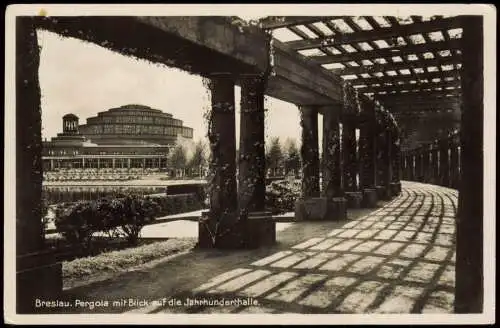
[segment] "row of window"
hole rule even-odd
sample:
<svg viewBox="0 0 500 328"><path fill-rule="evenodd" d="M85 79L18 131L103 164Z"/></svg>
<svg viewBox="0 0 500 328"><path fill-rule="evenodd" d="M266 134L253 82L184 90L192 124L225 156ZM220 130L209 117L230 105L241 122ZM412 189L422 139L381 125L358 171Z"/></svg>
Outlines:
<svg viewBox="0 0 500 328"><path fill-rule="evenodd" d="M52 156L63 155L79 155L79 151L77 150L68 150L62 149L60 150L48 150L48 155Z"/></svg>
<svg viewBox="0 0 500 328"><path fill-rule="evenodd" d="M134 125L109 124L103 125L89 126L81 130L81 134L129 134L138 135L142 134L153 135L163 135L176 136L177 134L181 134L185 137L192 137L192 128L179 127L167 126L169 127L160 126Z"/></svg>
<svg viewBox="0 0 500 328"><path fill-rule="evenodd" d="M141 123L158 124L176 126L182 126L182 121L177 119L159 117L143 116L125 116L122 115L118 116L111 116L103 117L102 120L103 123Z"/></svg>

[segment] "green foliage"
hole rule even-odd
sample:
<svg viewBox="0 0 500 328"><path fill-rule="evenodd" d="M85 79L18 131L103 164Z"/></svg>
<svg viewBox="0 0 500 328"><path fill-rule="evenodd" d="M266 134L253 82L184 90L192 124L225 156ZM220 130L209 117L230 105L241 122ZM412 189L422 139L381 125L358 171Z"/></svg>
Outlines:
<svg viewBox="0 0 500 328"><path fill-rule="evenodd" d="M266 196L265 200L266 204L266 210L270 211L274 214L281 214L287 212L294 211L295 203L300 196L301 192L301 182L298 180L288 181L290 180L282 180L278 181L274 181L266 187Z"/></svg>
<svg viewBox="0 0 500 328"><path fill-rule="evenodd" d="M270 145L266 152L266 167L273 170L280 168L283 165L284 161L284 156L281 143L279 137L275 137L271 139Z"/></svg>
<svg viewBox="0 0 500 328"><path fill-rule="evenodd" d="M200 171L202 167L204 167L207 163L207 148L205 144L201 140L196 143L194 148L193 153L188 163L188 167L192 172L196 172L199 174L198 175L202 173Z"/></svg>
<svg viewBox="0 0 500 328"><path fill-rule="evenodd" d="M176 145L169 157L169 161L170 165L176 169L183 169L186 167L187 163L187 153L185 147L181 145Z"/></svg>
<svg viewBox="0 0 500 328"><path fill-rule="evenodd" d="M79 247L86 251L91 251L92 245L92 238L97 233L104 233L110 236L123 236L131 244L136 244L141 230L143 226L151 222L159 211L159 206L155 201L147 197L143 198L135 195L128 195L121 199L108 199L104 198L96 201L86 202L79 202L68 207L59 206L56 210L56 215L55 224L57 229L67 241L74 246Z"/></svg>
<svg viewBox="0 0 500 328"><path fill-rule="evenodd" d="M287 172L293 170L297 173L300 168L301 163L300 152L295 141L296 140L288 140L286 147L285 165Z"/></svg>

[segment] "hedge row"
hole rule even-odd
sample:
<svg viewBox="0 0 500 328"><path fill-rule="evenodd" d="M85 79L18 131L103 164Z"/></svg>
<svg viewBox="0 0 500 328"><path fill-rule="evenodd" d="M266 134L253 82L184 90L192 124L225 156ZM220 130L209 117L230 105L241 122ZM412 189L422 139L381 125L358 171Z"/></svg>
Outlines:
<svg viewBox="0 0 500 328"><path fill-rule="evenodd" d="M103 198L91 201L85 201L69 204L62 204L56 207L54 222L57 229L68 243L88 253L92 251L94 236L98 233L107 235L111 237L124 237L132 245L136 245L142 229L145 225L153 223L157 217L197 210L204 208L203 200L196 194L183 194L179 195L146 196L130 195L120 198Z"/></svg>

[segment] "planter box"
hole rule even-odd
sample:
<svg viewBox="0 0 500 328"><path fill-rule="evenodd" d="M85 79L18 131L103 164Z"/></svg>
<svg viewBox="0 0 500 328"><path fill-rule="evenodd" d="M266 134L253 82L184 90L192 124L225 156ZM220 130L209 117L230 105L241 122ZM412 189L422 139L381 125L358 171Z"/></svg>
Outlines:
<svg viewBox="0 0 500 328"><path fill-rule="evenodd" d="M354 209L361 208L363 197L363 193L361 192L345 192L345 197L347 201L347 208L352 208Z"/></svg>
<svg viewBox="0 0 500 328"><path fill-rule="evenodd" d="M276 241L276 224L273 219L270 212L253 212L249 213L248 217L237 221L236 215L229 221L234 223L229 227L219 229L221 235L216 238L215 244L213 238L214 230L214 225L211 221L217 219L210 216L210 211L204 211L199 221L198 248L205 249L252 249L260 247L273 245Z"/></svg>
<svg viewBox="0 0 500 328"><path fill-rule="evenodd" d="M295 216L298 221L314 221L318 220L325 221L330 221L347 220L347 200L342 197L329 199L325 197L317 197L313 198L299 199L295 205Z"/></svg>
<svg viewBox="0 0 500 328"><path fill-rule="evenodd" d="M377 193L378 199L383 200L390 200L392 197L391 190L385 186L384 186L378 185L380 186L376 186Z"/></svg>
<svg viewBox="0 0 500 328"><path fill-rule="evenodd" d="M362 193L363 195L362 203L362 207L367 208L373 208L377 207L378 197L377 190L374 188L365 188Z"/></svg>

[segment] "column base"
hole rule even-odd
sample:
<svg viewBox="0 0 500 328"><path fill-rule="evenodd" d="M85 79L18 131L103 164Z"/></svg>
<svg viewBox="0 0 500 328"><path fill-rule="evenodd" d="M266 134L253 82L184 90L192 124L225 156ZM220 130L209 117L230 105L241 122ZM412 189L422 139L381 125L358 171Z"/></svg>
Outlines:
<svg viewBox="0 0 500 328"><path fill-rule="evenodd" d="M392 182L394 183L390 183L390 188L391 194L395 196L400 194L401 192L401 183L399 182Z"/></svg>
<svg viewBox="0 0 500 328"><path fill-rule="evenodd" d="M276 243L276 224L270 212L253 212L249 213L247 218L240 217L238 221L235 216L232 221L232 226L224 228L219 228L218 235L214 241L215 224L209 222L214 219L210 217L210 211L204 211L199 221L198 228L198 243L197 248L204 249L254 249L263 246L270 246Z"/></svg>
<svg viewBox="0 0 500 328"><path fill-rule="evenodd" d="M354 191L356 192L345 192L345 197L347 201L347 208L353 208L358 209L356 208L361 208L362 204L363 197L363 193L359 191Z"/></svg>
<svg viewBox="0 0 500 328"><path fill-rule="evenodd" d="M318 220L323 221L332 221L347 220L347 202L346 198L340 197L329 199L325 197L316 197L314 198L299 199L295 204L295 218L299 221L314 221Z"/></svg>
<svg viewBox="0 0 500 328"><path fill-rule="evenodd" d="M57 262L53 254L42 252L38 252L17 257L16 280L16 303L17 313L22 314L27 314L48 312L47 308L36 306L36 299L43 301L50 300L60 300L63 288L62 277L62 264Z"/></svg>
<svg viewBox="0 0 500 328"><path fill-rule="evenodd" d="M378 199L383 200L390 200L392 197L391 190L385 186L380 186L380 185L375 187L377 191L377 193Z"/></svg>
<svg viewBox="0 0 500 328"><path fill-rule="evenodd" d="M374 188L364 188L362 193L363 197L362 202L362 206L366 208L375 208L377 207L378 197L377 190Z"/></svg>

